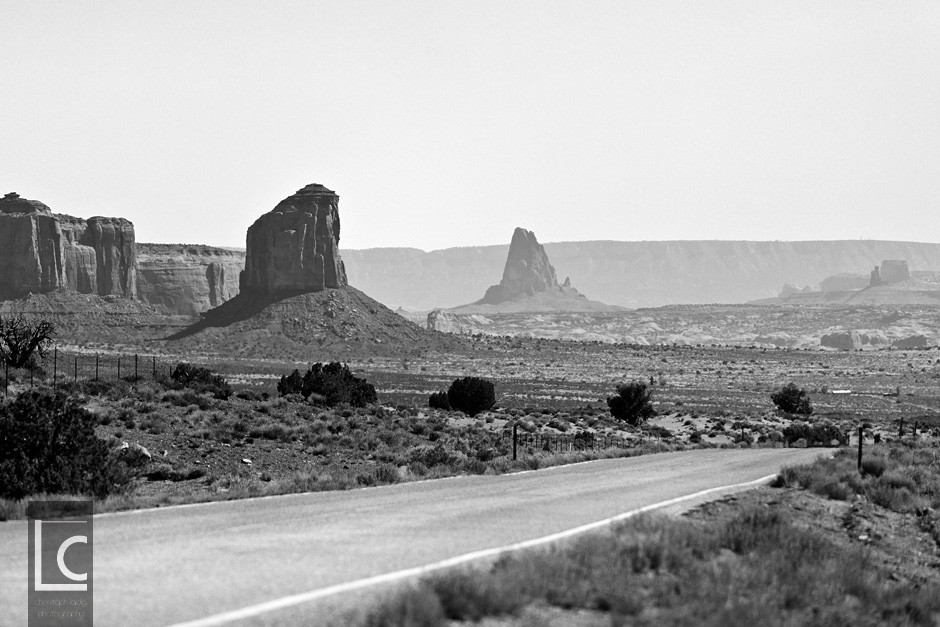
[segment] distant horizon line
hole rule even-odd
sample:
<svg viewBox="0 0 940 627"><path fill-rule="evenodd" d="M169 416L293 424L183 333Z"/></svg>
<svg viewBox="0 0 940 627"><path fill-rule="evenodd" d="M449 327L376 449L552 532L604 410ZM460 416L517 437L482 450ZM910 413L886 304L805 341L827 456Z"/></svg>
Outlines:
<svg viewBox="0 0 940 627"><path fill-rule="evenodd" d="M846 239L841 239L667 239L620 240L616 239L597 239L546 241L539 243L545 246L563 244L606 243L643 244L694 243L753 243L757 244L778 243L836 243L859 242L909 244L940 245L940 242L897 239L878 239L868 238ZM414 250L428 254L447 250L479 248L510 247L510 241L493 244L477 244L457 245L431 249L424 249L416 246L400 245L396 246L340 247L340 251L404 250ZM159 246L200 247L245 252L245 245L237 246L199 243L138 241L136 245Z"/></svg>

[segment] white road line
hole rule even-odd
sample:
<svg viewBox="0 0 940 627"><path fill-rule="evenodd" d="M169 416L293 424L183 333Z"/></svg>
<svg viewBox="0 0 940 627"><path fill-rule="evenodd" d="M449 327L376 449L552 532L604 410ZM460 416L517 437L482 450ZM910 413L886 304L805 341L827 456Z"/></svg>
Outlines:
<svg viewBox="0 0 940 627"><path fill-rule="evenodd" d="M551 543L590 531L595 530L649 511L677 504L721 491L755 486L767 482L776 477L778 472L753 481L716 487L638 508L612 517L534 539L499 547L469 553L430 564L348 582L296 594L195 620L173 624L169 627L209 627L223 625L338 594L361 589L380 584L395 582L424 575L439 570L511 552Z"/></svg>

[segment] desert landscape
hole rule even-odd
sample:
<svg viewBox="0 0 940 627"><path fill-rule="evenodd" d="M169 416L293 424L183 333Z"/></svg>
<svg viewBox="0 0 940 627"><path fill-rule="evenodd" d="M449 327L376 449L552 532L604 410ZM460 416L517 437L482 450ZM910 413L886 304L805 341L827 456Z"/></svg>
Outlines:
<svg viewBox="0 0 940 627"><path fill-rule="evenodd" d="M937 229L940 129L935 4L709 2L488 3L412 0L391 4L214 2L88 3L8 2L0 10L0 53L8 92L0 111L0 625L35 627L213 627L235 625L398 627L940 625L940 246Z"/></svg>

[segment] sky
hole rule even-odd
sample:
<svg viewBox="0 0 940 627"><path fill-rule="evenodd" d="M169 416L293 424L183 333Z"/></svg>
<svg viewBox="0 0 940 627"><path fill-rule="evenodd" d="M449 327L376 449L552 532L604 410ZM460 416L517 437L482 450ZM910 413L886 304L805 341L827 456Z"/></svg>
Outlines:
<svg viewBox="0 0 940 627"><path fill-rule="evenodd" d="M215 1L0 0L0 190L43 201L59 214L124 216L135 223L137 241L243 246L248 225L307 183L321 183L339 193L343 248L414 247L425 249L507 243L516 225L535 231L540 241L706 239L886 239L939 242L940 229L940 2L794 1L465 0Z"/></svg>

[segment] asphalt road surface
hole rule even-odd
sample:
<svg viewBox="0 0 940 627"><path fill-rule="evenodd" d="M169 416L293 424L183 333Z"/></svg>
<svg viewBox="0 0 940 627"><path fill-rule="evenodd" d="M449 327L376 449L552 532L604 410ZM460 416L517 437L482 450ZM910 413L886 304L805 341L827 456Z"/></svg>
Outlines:
<svg viewBox="0 0 940 627"><path fill-rule="evenodd" d="M94 520L94 614L97 627L168 625L209 617L346 583L554 534L649 505L714 488L752 481L778 471L784 465L808 462L826 452L819 449L711 449L604 460L511 475L462 477L340 492L325 492L146 510L98 516ZM25 625L27 586L27 532L26 521L0 522L0 625ZM223 621L215 624L278 624L268 611L248 621ZM316 624L316 608L292 606L292 613L305 612L305 623Z"/></svg>

